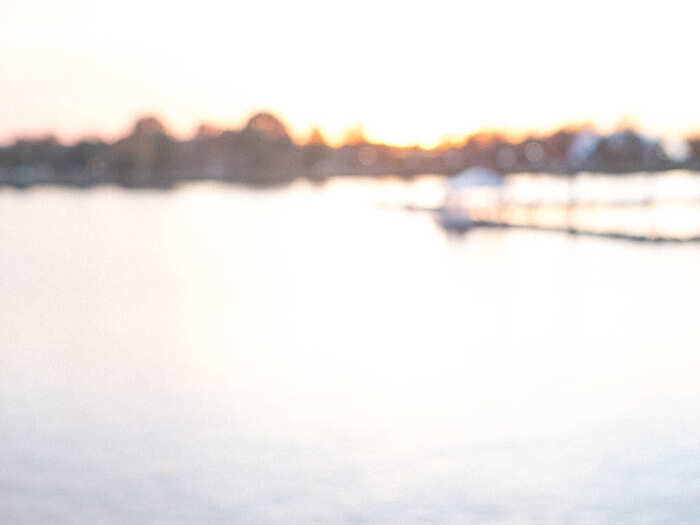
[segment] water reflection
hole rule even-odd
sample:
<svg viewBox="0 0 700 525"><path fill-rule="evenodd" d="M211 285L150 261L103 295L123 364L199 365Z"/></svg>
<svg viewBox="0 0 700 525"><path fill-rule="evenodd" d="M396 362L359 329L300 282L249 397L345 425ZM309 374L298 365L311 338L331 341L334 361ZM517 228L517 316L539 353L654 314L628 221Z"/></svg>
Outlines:
<svg viewBox="0 0 700 525"><path fill-rule="evenodd" d="M100 189L79 194L51 189L0 193L0 240L3 351L0 355L0 484L0 517L11 523L268 523L337 522L382 523L559 522L585 523L690 522L698 512L695 493L699 397L696 314L700 285L696 270L700 253L696 246L644 246L521 231L476 231L458 241L444 236L429 215L404 213L399 206L411 199L439 199L431 181L336 181L319 188L300 184L287 189L262 192L197 185L166 194Z"/></svg>

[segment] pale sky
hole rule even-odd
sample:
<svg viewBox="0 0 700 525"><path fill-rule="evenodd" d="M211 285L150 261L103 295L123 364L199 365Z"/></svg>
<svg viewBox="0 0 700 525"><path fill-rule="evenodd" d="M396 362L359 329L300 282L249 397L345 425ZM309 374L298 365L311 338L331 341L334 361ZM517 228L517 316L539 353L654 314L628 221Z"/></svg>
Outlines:
<svg viewBox="0 0 700 525"><path fill-rule="evenodd" d="M52 132L67 142L89 134L112 138L125 132L138 114L157 114L177 136L189 136L203 120L225 127L238 127L256 110L267 109L279 114L294 133L302 136L315 124L333 139L350 126L362 123L370 139L401 144L438 142L444 135L463 135L481 128L546 129L572 122L591 121L608 129L624 117L631 117L645 130L660 135L700 130L700 75L698 67L698 11L690 1L641 2L538 0L505 1L501 0L408 2L305 0L235 2L155 0L0 0L0 142L16 136Z"/></svg>

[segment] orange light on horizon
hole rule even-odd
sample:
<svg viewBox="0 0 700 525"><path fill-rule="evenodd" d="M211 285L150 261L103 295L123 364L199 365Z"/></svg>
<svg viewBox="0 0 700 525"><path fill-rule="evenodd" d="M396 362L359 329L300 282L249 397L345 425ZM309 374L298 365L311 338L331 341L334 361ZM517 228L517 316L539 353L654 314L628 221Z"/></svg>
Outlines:
<svg viewBox="0 0 700 525"><path fill-rule="evenodd" d="M259 108L270 108L301 143L315 125L332 145L341 143L348 127L360 122L369 141L404 146L433 147L487 129L510 135L538 134L572 123L591 122L603 129L612 129L624 115L633 115L641 130L656 134L685 134L700 129L700 107L695 103L700 77L686 51L695 49L695 16L677 9L592 0L572 20L569 8L553 0L535 0L527 3L503 0L472 5L439 0L427 5L361 0L338 16L337 8L319 0L248 5L240 9L212 0L179 4L158 0L146 3L127 0L108 10L87 0L67 0L59 6L48 0L0 4L0 62L5 79L0 96L0 142L22 135L53 134L69 142L89 134L115 139L129 129L135 117L145 113L159 115L176 137L186 138L204 121L222 128L238 128Z"/></svg>

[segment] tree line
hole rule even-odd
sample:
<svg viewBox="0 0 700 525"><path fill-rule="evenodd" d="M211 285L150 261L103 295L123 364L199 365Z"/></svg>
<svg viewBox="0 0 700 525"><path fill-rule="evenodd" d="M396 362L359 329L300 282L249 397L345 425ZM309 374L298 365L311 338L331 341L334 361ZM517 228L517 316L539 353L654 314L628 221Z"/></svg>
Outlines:
<svg viewBox="0 0 700 525"><path fill-rule="evenodd" d="M317 129L304 144L295 142L281 121L270 113L257 113L240 129L222 130L203 124L192 139L177 140L157 118L149 116L138 119L126 136L116 141L84 140L72 145L63 145L53 137L31 140L20 140L0 149L0 183L21 187L37 184L59 184L77 186L112 184L133 188L147 187L166 188L182 182L194 180L216 180L260 186L284 184L303 177L317 182L333 176L352 175L383 175L452 174L473 166L483 166L502 172L539 172L569 174L584 170L611 173L622 173L683 168L700 170L700 141L698 137L672 143L647 137L631 129L623 129L605 136L585 127L562 129L547 135L533 136L513 140L497 133L477 133L458 143L443 144L435 148L399 147L368 142L359 132L338 147L329 146Z"/></svg>

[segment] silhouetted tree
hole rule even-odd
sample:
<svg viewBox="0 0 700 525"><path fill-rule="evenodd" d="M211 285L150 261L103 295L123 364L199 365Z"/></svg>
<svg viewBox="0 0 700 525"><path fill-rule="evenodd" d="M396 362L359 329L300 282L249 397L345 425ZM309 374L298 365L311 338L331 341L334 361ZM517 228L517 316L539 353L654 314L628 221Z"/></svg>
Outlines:
<svg viewBox="0 0 700 525"><path fill-rule="evenodd" d="M117 153L118 181L127 186L166 186L173 182L167 170L172 168L177 146L168 134L164 125L156 117L148 116L139 119L134 125L130 134L115 145Z"/></svg>

